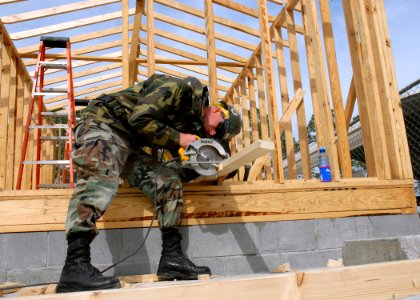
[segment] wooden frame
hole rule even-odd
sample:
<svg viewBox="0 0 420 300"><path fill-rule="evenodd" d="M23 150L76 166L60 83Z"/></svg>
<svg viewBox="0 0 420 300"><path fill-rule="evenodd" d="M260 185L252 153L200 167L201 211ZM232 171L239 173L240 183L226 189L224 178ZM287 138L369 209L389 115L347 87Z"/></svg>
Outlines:
<svg viewBox="0 0 420 300"><path fill-rule="evenodd" d="M78 28L86 28L85 34L70 36L73 44L92 42L90 46L77 48L72 52L76 97L93 98L102 93L116 91L158 72L180 77L195 76L209 86L212 101L222 99L235 105L241 111L244 123L242 133L231 141L233 154L259 139L273 141L275 152L256 159L252 164L249 182L243 182L245 169L241 168L236 179L211 187L203 185L186 186L186 224L264 221L393 213L414 213L416 208L410 159L385 16L383 0L355 1L342 1L344 10L353 74L348 95L343 103L330 11L327 0L256 1L253 8L236 1L203 0L202 10L174 0L137 0L132 8L128 0L108 1L84 1L1 18L0 29L1 84L0 89L0 191L1 214L12 209L26 217L28 212L33 217L15 219L16 224L4 223L3 232L64 229L62 224L71 191L32 191L34 176L31 167L25 169L23 191L14 191L22 135L31 85L31 69L34 63L36 45L16 49L14 42L41 35ZM310 108L314 113L318 147L326 146L334 178L332 183L322 183L312 177L306 114ZM355 104L359 109L368 178L352 178L350 154L347 132ZM145 226L147 222L122 219L114 223L107 217L126 213L123 202L138 200L135 205L140 216L142 207L148 209L148 201L134 189L123 189L100 226L118 228ZM109 13L96 15L9 34L6 28L8 24L23 23L61 13L75 14L107 5L112 8ZM209 191L223 194L235 208L222 214L222 203L210 203ZM57 220L51 227L46 226L38 208L32 208L36 202ZM60 85L66 80L60 73L49 72L45 86ZM47 110L59 110L65 105L60 97L45 99ZM244 16L234 21L218 13L220 7ZM247 216L245 202L252 198L262 202ZM168 11L190 16L200 21L195 23L171 16ZM31 159L36 137L31 135L27 156ZM53 181L53 171L44 169L43 179ZM95 31L88 26L108 23L108 28ZM61 60L64 54L56 53L47 57L52 60ZM202 192L202 202L194 202L197 189ZM264 211L264 198L274 211ZM115 27L111 20L121 20L121 26ZM307 65L302 63L301 53L305 53ZM309 90L304 90L305 80L309 82ZM293 88L288 88L288 80L293 81ZM55 197L62 200L56 202L51 200ZM45 154L53 155L52 149ZM381 201L379 196L390 201Z"/></svg>

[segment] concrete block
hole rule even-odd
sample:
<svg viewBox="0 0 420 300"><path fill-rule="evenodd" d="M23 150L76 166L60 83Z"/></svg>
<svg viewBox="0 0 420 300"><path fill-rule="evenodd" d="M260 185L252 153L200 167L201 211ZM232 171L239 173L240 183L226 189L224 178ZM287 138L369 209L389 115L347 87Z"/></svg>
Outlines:
<svg viewBox="0 0 420 300"><path fill-rule="evenodd" d="M188 245L187 254L192 258L221 256L254 254L259 252L256 242L256 229L254 223L246 223L244 224L228 224L218 225L198 226L190 227L188 230Z"/></svg>
<svg viewBox="0 0 420 300"><path fill-rule="evenodd" d="M264 232L260 235L264 240L273 239L278 239L278 247L276 252L302 251L315 249L315 235L314 220L299 220L297 221L288 221L276 222L277 229L277 233L272 231ZM262 242L263 245L266 242ZM264 246L261 247L264 249Z"/></svg>
<svg viewBox="0 0 420 300"><path fill-rule="evenodd" d="M111 262L114 263L120 259L121 255L122 244L121 237L121 229L112 229L108 230L101 230L99 235L95 238L91 245L92 264L106 264Z"/></svg>
<svg viewBox="0 0 420 300"><path fill-rule="evenodd" d="M67 243L66 236L64 231L55 231L53 232L49 232L48 234L47 267L53 267L62 266L64 265L67 251Z"/></svg>
<svg viewBox="0 0 420 300"><path fill-rule="evenodd" d="M342 257L341 249L330 249L326 250L321 250L302 252L298 252L282 253L290 263L292 269L301 269L299 270L314 268L319 268L326 267L329 259L337 260Z"/></svg>
<svg viewBox="0 0 420 300"><path fill-rule="evenodd" d="M7 248L8 238L9 234L0 234L0 270L2 270L6 268L7 257Z"/></svg>
<svg viewBox="0 0 420 300"><path fill-rule="evenodd" d="M4 269L34 268L45 267L47 260L47 232L36 232L34 233L22 233L6 234L3 241L5 249L0 255L0 260L5 263Z"/></svg>
<svg viewBox="0 0 420 300"><path fill-rule="evenodd" d="M264 272L265 273L269 272L275 268L279 265L287 262L286 256L276 253L271 254L258 255L238 256L225 257L225 275L236 274L241 274L260 273Z"/></svg>
<svg viewBox="0 0 420 300"><path fill-rule="evenodd" d="M412 235L416 235L420 234L420 227L419 218L418 214L413 214L409 215L403 214L405 215L393 215L373 216L369 217L371 225L371 238L388 237L403 236Z"/></svg>
<svg viewBox="0 0 420 300"><path fill-rule="evenodd" d="M352 240L357 238L355 227L355 223L353 218L335 218L333 219L318 219L314 221L315 235L315 249L323 249L340 248L343 246L343 242L347 240Z"/></svg>
<svg viewBox="0 0 420 300"><path fill-rule="evenodd" d="M61 268L57 267L52 267L50 268L39 268L19 269L15 269L7 271L7 281L16 282L27 284L32 284L48 282L54 282L58 281L61 273Z"/></svg>
<svg viewBox="0 0 420 300"><path fill-rule="evenodd" d="M355 226L356 239L364 239L372 237L372 230L371 223L369 217L365 217L361 216L362 217L354 217Z"/></svg>
<svg viewBox="0 0 420 300"><path fill-rule="evenodd" d="M153 228L148 236L144 246L139 252L125 262L132 262L155 261L160 258L161 248L161 233L159 228ZM147 228L138 228L134 229L126 229L122 230L122 238L121 259L135 252L139 247L144 240L145 236L147 232Z"/></svg>
<svg viewBox="0 0 420 300"><path fill-rule="evenodd" d="M403 236L391 238L371 239L348 241L345 242L342 250L343 258L343 262L345 266L373 263L411 259L415 259L420 258L420 235L414 236Z"/></svg>

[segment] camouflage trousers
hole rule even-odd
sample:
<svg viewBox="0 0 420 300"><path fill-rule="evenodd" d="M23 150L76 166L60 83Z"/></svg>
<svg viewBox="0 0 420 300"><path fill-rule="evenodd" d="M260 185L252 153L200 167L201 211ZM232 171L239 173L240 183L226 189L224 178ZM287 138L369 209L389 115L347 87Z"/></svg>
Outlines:
<svg viewBox="0 0 420 300"><path fill-rule="evenodd" d="M176 161L166 166L143 151L132 149L129 141L117 130L104 123L90 119L86 119L76 127L76 142L73 150L72 157L77 177L77 181L72 198L69 205L66 223L66 234L84 231L98 232L96 222L106 211L117 193L120 176L127 178L132 185L136 186L151 199L156 198L156 210L158 214L158 220L160 228L167 228L179 226L182 218L183 199L182 182L181 176L185 178L185 173Z"/></svg>

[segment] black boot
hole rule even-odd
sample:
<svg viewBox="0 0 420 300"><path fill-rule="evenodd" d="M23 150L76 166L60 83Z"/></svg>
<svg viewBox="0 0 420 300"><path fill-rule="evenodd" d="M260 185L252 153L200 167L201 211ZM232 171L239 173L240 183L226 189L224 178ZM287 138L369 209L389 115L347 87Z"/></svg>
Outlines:
<svg viewBox="0 0 420 300"><path fill-rule="evenodd" d="M90 254L90 243L92 242L94 235L90 233L78 233L68 236L68 246L66 262L63 268L56 292L61 293L80 291L95 290L103 289L120 288L120 283L118 278L110 276L103 276L98 269L93 266L90 262L91 261Z"/></svg>
<svg viewBox="0 0 420 300"><path fill-rule="evenodd" d="M166 280L196 280L200 274L211 274L211 270L205 266L197 266L188 259L183 253L181 247L181 236L179 233L177 228L168 228L166 229L162 229L162 239L163 243L162 248L162 255L159 264L157 274L160 277Z"/></svg>

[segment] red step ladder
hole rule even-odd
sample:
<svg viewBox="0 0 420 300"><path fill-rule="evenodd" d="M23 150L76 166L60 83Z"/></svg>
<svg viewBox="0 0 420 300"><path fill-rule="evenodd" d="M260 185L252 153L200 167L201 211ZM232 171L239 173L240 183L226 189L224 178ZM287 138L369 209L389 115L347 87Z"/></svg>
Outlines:
<svg viewBox="0 0 420 300"><path fill-rule="evenodd" d="M73 85L71 58L70 39L67 37L53 37L41 36L31 96L29 104L28 114L27 118L20 162L16 189L21 190L24 165L35 165L35 188L73 188L74 184L73 165L69 155L72 151L73 137L72 133L76 123L76 118ZM66 70L67 74L67 88L44 88L44 78L46 69L57 69ZM56 142L57 144L61 141L65 143L64 160L59 159L55 160L42 160L41 153L41 148L44 143L49 141ZM62 171L61 179L57 176L62 183L40 184L41 165L56 165L61 167ZM44 96L56 96L58 95L67 95L67 110L58 112L47 111L44 104ZM66 48L66 62L46 61L46 56L45 52L46 48ZM29 134L32 129L37 130L36 135L36 159L31 161L25 160L27 150ZM56 118L66 118L66 124L43 125L43 118L48 118L52 119ZM42 136L42 130L46 129L56 129L59 131L66 130L64 137L60 133L56 136ZM34 114L34 106L36 98L38 101L38 113ZM67 172L68 170L69 176L67 181ZM46 143L51 147L51 143Z"/></svg>

